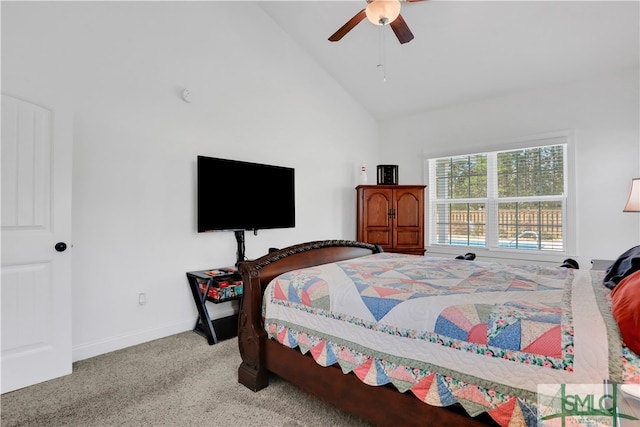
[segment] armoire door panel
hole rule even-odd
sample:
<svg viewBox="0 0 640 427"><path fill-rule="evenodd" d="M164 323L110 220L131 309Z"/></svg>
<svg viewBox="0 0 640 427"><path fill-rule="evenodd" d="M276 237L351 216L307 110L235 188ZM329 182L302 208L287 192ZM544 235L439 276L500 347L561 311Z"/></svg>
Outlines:
<svg viewBox="0 0 640 427"><path fill-rule="evenodd" d="M402 192L397 199L396 216L396 226L403 227L420 227L421 200L417 198L415 193L411 192Z"/></svg>
<svg viewBox="0 0 640 427"><path fill-rule="evenodd" d="M396 235L397 235L396 242L396 247L400 248L403 247L410 247L414 248L423 243L419 240L422 233L418 230L412 231L404 230L406 231L398 231Z"/></svg>
<svg viewBox="0 0 640 427"><path fill-rule="evenodd" d="M366 227L390 227L391 218L389 216L389 212L392 206L391 200L386 193L374 193L369 197L367 199L366 203L367 207L366 218Z"/></svg>
<svg viewBox="0 0 640 427"><path fill-rule="evenodd" d="M388 230L382 230L378 231L369 229L367 232L367 243L377 244L381 245L383 248L387 247L391 247L392 243L390 239L390 234Z"/></svg>

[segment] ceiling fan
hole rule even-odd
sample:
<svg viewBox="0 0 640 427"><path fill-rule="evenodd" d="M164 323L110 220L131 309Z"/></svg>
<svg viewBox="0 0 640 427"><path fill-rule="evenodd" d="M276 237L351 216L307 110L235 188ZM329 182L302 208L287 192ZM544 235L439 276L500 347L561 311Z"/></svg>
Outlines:
<svg viewBox="0 0 640 427"><path fill-rule="evenodd" d="M350 31L366 17L371 22L376 25L390 25L401 45L410 41L415 37L400 14L401 5L399 0L366 0L368 4L367 7L359 12L348 21L332 35L327 40L334 42L338 41ZM402 0L406 2L416 2L425 0Z"/></svg>

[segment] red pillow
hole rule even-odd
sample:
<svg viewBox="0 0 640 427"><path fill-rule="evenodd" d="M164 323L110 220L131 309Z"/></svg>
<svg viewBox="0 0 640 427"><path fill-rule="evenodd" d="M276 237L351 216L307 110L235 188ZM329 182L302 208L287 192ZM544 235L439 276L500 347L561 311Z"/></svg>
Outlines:
<svg viewBox="0 0 640 427"><path fill-rule="evenodd" d="M625 345L636 354L640 355L640 270L639 270L622 279L615 288L611 291L612 307L612 314L618 324L621 335Z"/></svg>

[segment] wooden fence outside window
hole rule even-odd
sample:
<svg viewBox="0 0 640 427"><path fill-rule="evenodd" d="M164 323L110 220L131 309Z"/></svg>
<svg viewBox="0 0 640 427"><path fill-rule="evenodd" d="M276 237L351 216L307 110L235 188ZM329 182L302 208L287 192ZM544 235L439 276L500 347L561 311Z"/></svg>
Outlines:
<svg viewBox="0 0 640 427"><path fill-rule="evenodd" d="M532 232L542 240L562 240L562 210L544 210L540 211L532 210L519 211L513 210L499 210L498 219L499 239L513 239L519 235L523 238L534 239L534 234L526 234L527 231ZM450 211L450 232L452 236L463 238L485 236L486 232L486 211L464 211Z"/></svg>

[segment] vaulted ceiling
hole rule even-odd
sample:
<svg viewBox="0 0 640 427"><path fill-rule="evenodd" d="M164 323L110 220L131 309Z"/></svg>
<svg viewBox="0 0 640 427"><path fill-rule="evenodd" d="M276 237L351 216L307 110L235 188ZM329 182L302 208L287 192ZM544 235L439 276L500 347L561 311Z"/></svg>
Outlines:
<svg viewBox="0 0 640 427"><path fill-rule="evenodd" d="M365 19L338 42L329 42L328 37L367 5L365 0L317 1L263 1L259 2L264 11L356 100L378 120L383 120L422 111L475 101L515 91L529 90L591 77L619 69L639 66L640 17L638 1L481 1L432 0L402 3L401 14L416 38L401 45L390 28L375 26Z"/></svg>

